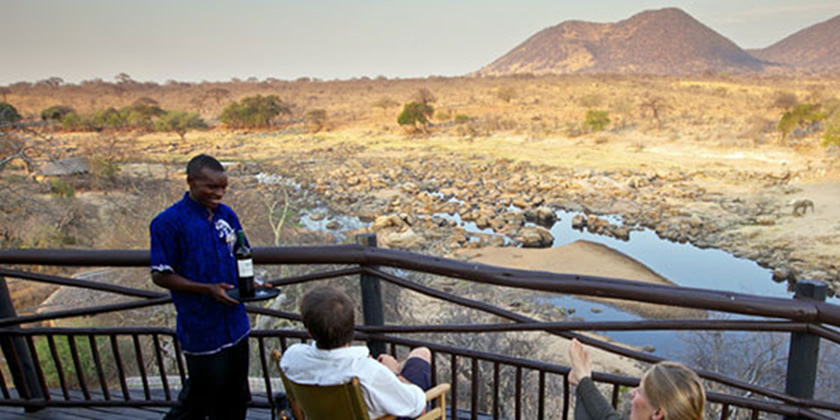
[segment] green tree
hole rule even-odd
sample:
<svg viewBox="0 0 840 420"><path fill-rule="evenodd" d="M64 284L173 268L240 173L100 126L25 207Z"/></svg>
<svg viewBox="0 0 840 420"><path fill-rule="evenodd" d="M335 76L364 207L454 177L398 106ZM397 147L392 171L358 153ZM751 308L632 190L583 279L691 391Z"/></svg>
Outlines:
<svg viewBox="0 0 840 420"><path fill-rule="evenodd" d="M222 111L221 118L222 123L233 128L270 128L273 119L281 114L287 115L291 115L291 107L275 95L266 96L258 95L244 98L240 102L231 104Z"/></svg>
<svg viewBox="0 0 840 420"><path fill-rule="evenodd" d="M41 117L42 121L61 122L64 117L69 114L76 111L71 107L63 105L56 105L46 108L41 111Z"/></svg>
<svg viewBox="0 0 840 420"><path fill-rule="evenodd" d="M207 127L207 124L201 119L197 113L191 113L183 111L170 111L155 121L155 128L157 131L174 132L178 134L183 142L185 135L190 129L202 129Z"/></svg>
<svg viewBox="0 0 840 420"><path fill-rule="evenodd" d="M96 130L100 130L109 128L114 129L118 129L126 127L128 123L126 115L112 107L102 110L96 111L93 116L89 120L89 127Z"/></svg>
<svg viewBox="0 0 840 420"><path fill-rule="evenodd" d="M84 119L75 112L70 112L62 117L60 121L61 126L63 130L80 131L90 128L90 120Z"/></svg>
<svg viewBox="0 0 840 420"><path fill-rule="evenodd" d="M433 106L420 102L411 102L404 105L403 111L401 113L398 117L397 121L400 126L407 127L414 131L427 131L427 125L434 112Z"/></svg>
<svg viewBox="0 0 840 420"><path fill-rule="evenodd" d="M586 116L584 123L584 127L586 127L589 131L594 132L601 131L605 129L607 125L609 125L611 121L609 117L609 112L605 110L588 110Z"/></svg>
<svg viewBox="0 0 840 420"><path fill-rule="evenodd" d="M15 123L21 120L21 117L15 107L10 104L4 102L0 102L0 124L9 123Z"/></svg>
<svg viewBox="0 0 840 420"><path fill-rule="evenodd" d="M159 106L158 102L153 99L146 97L142 97L133 102L130 106L120 109L120 112L123 116L127 126L136 129L153 129L153 120L166 114L166 111Z"/></svg>

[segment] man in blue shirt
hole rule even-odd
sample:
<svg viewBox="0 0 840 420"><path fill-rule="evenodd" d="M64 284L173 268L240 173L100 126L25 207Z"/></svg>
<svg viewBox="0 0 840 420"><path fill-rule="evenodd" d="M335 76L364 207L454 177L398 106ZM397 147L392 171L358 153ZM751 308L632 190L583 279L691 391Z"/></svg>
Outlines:
<svg viewBox="0 0 840 420"><path fill-rule="evenodd" d="M186 358L189 377L179 396L178 403L167 415L165 419L244 419L250 394L247 381L249 362L248 336L249 322L243 304L226 295L226 290L236 287L237 271L234 251L236 232L243 229L233 209L221 203L228 184L227 176L223 167L215 158L201 154L191 159L187 166L187 181L189 190L182 199L155 217L150 226L151 248L151 276L155 284L170 290L177 313L177 336Z"/></svg>

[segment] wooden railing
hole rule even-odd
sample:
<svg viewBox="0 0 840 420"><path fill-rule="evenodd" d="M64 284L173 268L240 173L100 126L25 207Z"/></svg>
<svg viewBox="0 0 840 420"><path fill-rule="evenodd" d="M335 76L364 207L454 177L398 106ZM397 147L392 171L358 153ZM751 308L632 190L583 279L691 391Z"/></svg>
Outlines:
<svg viewBox="0 0 840 420"><path fill-rule="evenodd" d="M537 331L566 338L576 337L585 344L651 364L661 360L658 356L603 341L581 331L672 330L782 332L792 334L787 391L768 389L721 372L697 369L703 379L743 391L750 397L710 392L707 400L719 418L777 416L789 418L827 419L840 417L840 403L813 399L813 386L817 373L815 356L821 339L840 344L840 306L824 303L825 285L803 281L797 299L774 298L702 289L653 285L618 279L509 269L377 248L365 237L366 245L310 247L255 248L255 264L325 266L325 271L270 280L277 288L326 279L360 279L365 325L357 325L356 339L367 342L374 354L385 351L403 354L413 346L425 345L433 351L433 380L452 383L451 414L466 413L471 418L569 418L572 395L566 366L475 349L441 344L442 334L494 334L516 331ZM151 291L22 270L23 266L149 267L148 250L1 250L0 259L0 311L0 341L6 361L0 368L0 405L20 406L30 410L54 406L171 406L176 398L172 380L183 380L186 374L180 348L171 328L149 327L48 328L31 324L167 305L172 301L165 291ZM542 322L519 313L438 289L393 273L387 267L497 286L550 293L620 299L753 316L748 320L683 319L597 322ZM484 324L440 325L386 325L382 309L380 281L513 322ZM133 299L125 302L17 316L2 277L116 293ZM252 400L253 407L274 407L278 376L268 356L273 348L285 349L291 342L306 341L306 334L300 329L252 330L250 337L253 358L251 375L259 377L266 391ZM594 381L611 385L611 399L616 406L623 388L637 385L639 379L596 371ZM300 314L247 305L248 313L300 322ZM132 375L140 382L135 387L128 382ZM426 341L407 337L423 333Z"/></svg>

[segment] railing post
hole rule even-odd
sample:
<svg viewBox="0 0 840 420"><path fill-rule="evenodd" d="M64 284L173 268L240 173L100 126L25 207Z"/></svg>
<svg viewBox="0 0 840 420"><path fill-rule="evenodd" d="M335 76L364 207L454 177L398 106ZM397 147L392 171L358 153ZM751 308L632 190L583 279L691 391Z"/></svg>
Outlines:
<svg viewBox="0 0 840 420"><path fill-rule="evenodd" d="M19 396L23 399L44 399L41 385L28 347L25 340L22 336L0 335L0 345ZM12 318L17 316L5 278L0 275L0 318ZM25 411L30 412L39 410L44 407L27 407ZM18 326L8 327L17 330Z"/></svg>
<svg viewBox="0 0 840 420"><path fill-rule="evenodd" d="M369 326L384 326L384 316L380 281L377 277L362 273L360 279L364 320L364 325ZM386 351L386 347L384 342L377 340L370 340L367 344L371 354L374 358ZM377 247L376 234L361 234L356 236L357 243L370 247Z"/></svg>
<svg viewBox="0 0 840 420"><path fill-rule="evenodd" d="M791 336L787 370L785 392L792 396L808 399L813 398L815 386L820 342L819 336L802 332L793 332ZM826 301L827 287L825 283L813 281L797 281L795 288L795 294L794 299L821 301ZM803 419L803 417L786 417L785 420Z"/></svg>

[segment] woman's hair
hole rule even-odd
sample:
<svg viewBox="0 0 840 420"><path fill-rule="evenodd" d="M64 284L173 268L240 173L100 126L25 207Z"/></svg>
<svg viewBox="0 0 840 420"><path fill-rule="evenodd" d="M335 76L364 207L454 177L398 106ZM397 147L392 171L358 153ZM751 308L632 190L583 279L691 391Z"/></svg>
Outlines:
<svg viewBox="0 0 840 420"><path fill-rule="evenodd" d="M641 384L645 394L652 407L662 410L664 420L702 420L703 416L706 397L703 385L698 375L681 363L673 362L660 362L650 368L643 378Z"/></svg>

